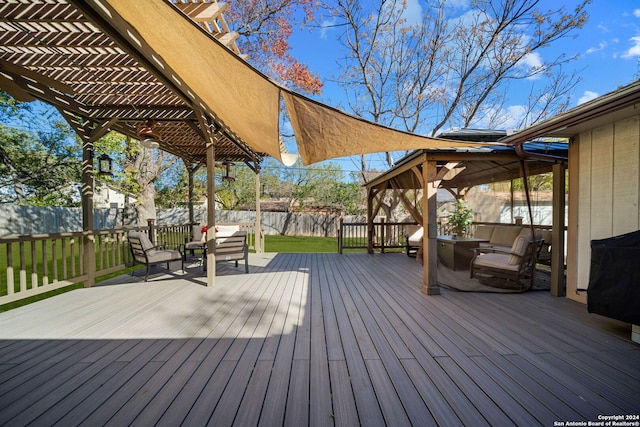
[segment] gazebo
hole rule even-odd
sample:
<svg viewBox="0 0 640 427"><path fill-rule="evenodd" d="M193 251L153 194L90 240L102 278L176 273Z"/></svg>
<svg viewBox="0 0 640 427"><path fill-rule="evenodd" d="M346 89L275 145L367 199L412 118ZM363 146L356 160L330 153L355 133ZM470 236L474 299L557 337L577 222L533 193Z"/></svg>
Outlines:
<svg viewBox="0 0 640 427"><path fill-rule="evenodd" d="M565 211L565 172L567 165L568 147L567 143L537 141L524 143L516 147L499 144L500 139L507 136L507 131L464 129L442 135L447 139L477 142L483 146L449 149L428 149L416 150L398 161L394 167L367 183L367 216L369 223L369 241L372 241L373 219L379 212L382 200L387 192L394 192L417 223L423 225L429 239L425 240L425 261L430 256L430 261L424 262L424 273L423 292L437 294L439 290L436 285L437 279L435 268L437 253L435 248L436 226L436 193L439 188L461 196L474 186L553 172L553 236L552 247L564 249ZM552 253L552 264L551 293L556 296L564 296L564 250L557 250ZM423 206L419 206L420 200L417 196L421 192L429 197L422 197ZM406 196L410 190L413 200Z"/></svg>

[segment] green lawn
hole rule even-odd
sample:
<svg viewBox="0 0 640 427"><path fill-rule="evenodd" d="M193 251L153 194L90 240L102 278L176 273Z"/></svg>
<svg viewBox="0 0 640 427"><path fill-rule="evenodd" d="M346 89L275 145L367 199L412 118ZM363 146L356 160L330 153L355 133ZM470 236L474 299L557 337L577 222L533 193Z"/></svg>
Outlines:
<svg viewBox="0 0 640 427"><path fill-rule="evenodd" d="M337 238L331 237L311 237L293 236L265 235L265 252L296 253L325 253L327 252L338 253L338 247Z"/></svg>
<svg viewBox="0 0 640 427"><path fill-rule="evenodd" d="M296 253L338 253L338 239L335 237L309 237L293 236L265 235L265 252ZM385 252L402 252L404 248L387 248ZM365 248L360 249L346 249L342 252L366 252Z"/></svg>

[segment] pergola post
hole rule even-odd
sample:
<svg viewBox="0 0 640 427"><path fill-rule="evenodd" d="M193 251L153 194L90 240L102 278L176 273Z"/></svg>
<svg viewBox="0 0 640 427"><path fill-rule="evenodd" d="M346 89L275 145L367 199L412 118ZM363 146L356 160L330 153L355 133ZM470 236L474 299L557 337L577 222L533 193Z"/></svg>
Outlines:
<svg viewBox="0 0 640 427"><path fill-rule="evenodd" d="M560 297L565 296L565 265L564 258L565 236L564 232L565 226L565 211L566 207L565 198L565 177L566 165L562 163L553 164L553 189L552 240L551 245L552 249L551 258L551 287L550 291L552 296Z"/></svg>
<svg viewBox="0 0 640 427"><path fill-rule="evenodd" d="M80 118L63 109L57 108L62 116L82 140L82 177L81 198L83 235L81 248L82 252L82 264L84 273L87 278L84 282L84 287L91 287L95 284L96 268L96 259L95 248L93 204L95 181L93 159L94 161L94 142L106 134L116 119L107 120L100 123L94 122L86 118Z"/></svg>
<svg viewBox="0 0 640 427"><path fill-rule="evenodd" d="M93 203L94 190L95 180L93 170L93 142L89 141L83 141L82 148L82 185L81 190L82 220L83 225L82 250L82 258L84 270L87 278L84 282L84 287L92 287L95 283L96 267L95 240L93 232L94 226Z"/></svg>
<svg viewBox="0 0 640 427"><path fill-rule="evenodd" d="M195 223L194 206L194 178L195 168L192 167L184 162L188 173L188 207L189 223L190 225Z"/></svg>
<svg viewBox="0 0 640 427"><path fill-rule="evenodd" d="M258 168L255 175L256 185L256 190L255 194L256 198L256 216L254 228L254 245L256 253L260 253L264 252L264 243L262 238L261 223L261 207L260 202L261 190L261 186L260 173Z"/></svg>
<svg viewBox="0 0 640 427"><path fill-rule="evenodd" d="M435 161L425 161L422 166L423 183L423 277L422 292L428 295L440 295L440 289L437 284L437 215L436 210L437 184L435 181L437 173L437 165Z"/></svg>
<svg viewBox="0 0 640 427"><path fill-rule="evenodd" d="M215 284L216 270L215 249L215 210L215 145L213 141L208 141L206 150L207 154L207 221L208 227L206 240L207 242L207 286L212 288Z"/></svg>

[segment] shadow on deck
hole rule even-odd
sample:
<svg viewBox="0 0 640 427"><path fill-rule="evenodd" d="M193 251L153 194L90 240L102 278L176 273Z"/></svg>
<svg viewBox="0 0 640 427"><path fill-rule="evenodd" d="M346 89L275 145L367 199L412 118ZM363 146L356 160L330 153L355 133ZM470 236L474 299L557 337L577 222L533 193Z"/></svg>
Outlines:
<svg viewBox="0 0 640 427"><path fill-rule="evenodd" d="M440 296L424 296L420 291L422 267L402 254L251 254L249 275L229 264L220 264L215 288L207 288L198 267L183 276L156 270L147 284L137 277L124 276L91 289L80 289L0 314L0 424L121 425L284 425L553 425L554 421L598 421L598 415L640 414L640 346L629 341L630 325L588 313L583 305L539 291L517 294L464 293L444 290Z"/></svg>

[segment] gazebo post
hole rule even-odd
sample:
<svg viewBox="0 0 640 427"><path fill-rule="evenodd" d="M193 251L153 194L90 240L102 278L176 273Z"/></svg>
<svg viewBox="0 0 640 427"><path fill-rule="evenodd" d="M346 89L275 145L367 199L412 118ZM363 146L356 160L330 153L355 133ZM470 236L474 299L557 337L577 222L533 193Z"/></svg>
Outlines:
<svg viewBox="0 0 640 427"><path fill-rule="evenodd" d="M553 165L553 194L552 239L551 246L553 249L551 255L551 287L550 291L552 296L560 297L565 296L565 289L564 282L565 278L564 257L565 237L564 239L565 219L565 180L565 175L566 165L562 163L557 163Z"/></svg>
<svg viewBox="0 0 640 427"><path fill-rule="evenodd" d="M374 214L373 210L374 190L373 188L368 188L367 193L367 217L366 215L367 223L367 251L369 254L373 254L374 240L374 229L373 218Z"/></svg>
<svg viewBox="0 0 640 427"><path fill-rule="evenodd" d="M437 190L435 181L437 173L437 165L435 161L427 160L422 164L423 184L423 276L422 292L428 295L440 295L440 289L437 285L437 226L436 202Z"/></svg>

